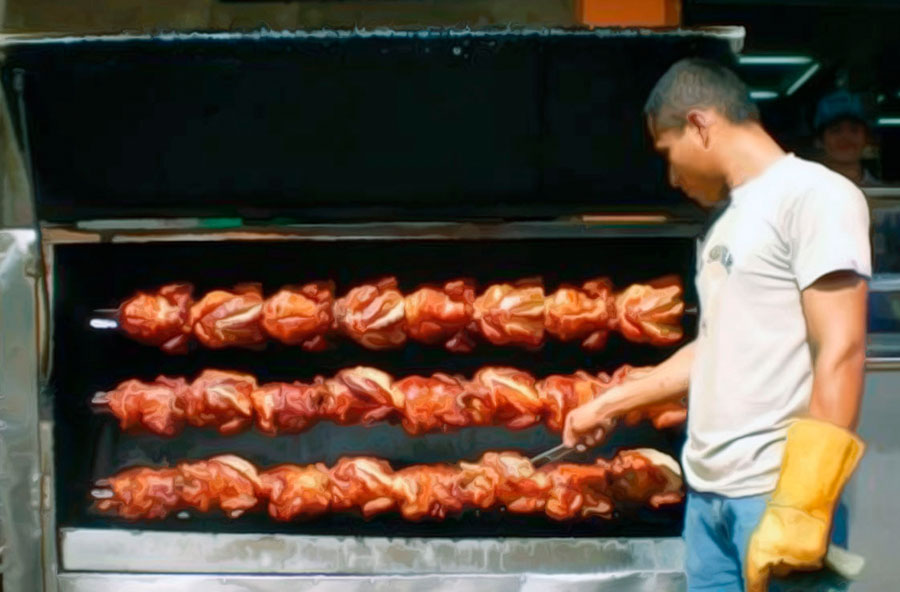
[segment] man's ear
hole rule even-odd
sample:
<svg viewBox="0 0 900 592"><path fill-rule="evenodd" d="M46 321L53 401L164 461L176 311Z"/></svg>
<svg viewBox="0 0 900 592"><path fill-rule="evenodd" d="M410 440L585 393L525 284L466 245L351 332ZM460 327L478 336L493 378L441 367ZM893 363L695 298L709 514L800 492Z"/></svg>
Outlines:
<svg viewBox="0 0 900 592"><path fill-rule="evenodd" d="M708 148L710 143L710 128L712 124L712 118L709 113L698 109L693 109L688 112L686 117L687 121L687 125L690 132L697 134L704 148Z"/></svg>

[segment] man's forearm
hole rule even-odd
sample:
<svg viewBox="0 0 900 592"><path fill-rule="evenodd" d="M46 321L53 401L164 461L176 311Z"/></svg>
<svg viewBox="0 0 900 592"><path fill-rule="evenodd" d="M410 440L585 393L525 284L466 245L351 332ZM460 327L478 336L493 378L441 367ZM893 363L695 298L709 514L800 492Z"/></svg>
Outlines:
<svg viewBox="0 0 900 592"><path fill-rule="evenodd" d="M683 397L687 393L691 369L694 357L694 341L680 349L665 361L654 368L642 377L626 382L612 389L603 395L585 405L587 413L578 422L591 424L587 426L574 425L576 429L583 429L599 421L620 416L638 408Z"/></svg>
<svg viewBox="0 0 900 592"><path fill-rule="evenodd" d="M687 393L694 359L695 343L691 342L680 349L666 360L638 379L627 382L613 389L602 397L606 413L615 417L639 408L684 397Z"/></svg>
<svg viewBox="0 0 900 592"><path fill-rule="evenodd" d="M821 350L816 357L814 364L813 386L810 407L810 417L831 423L846 429L855 430L857 424L864 385L865 349L863 343L848 346L836 351Z"/></svg>

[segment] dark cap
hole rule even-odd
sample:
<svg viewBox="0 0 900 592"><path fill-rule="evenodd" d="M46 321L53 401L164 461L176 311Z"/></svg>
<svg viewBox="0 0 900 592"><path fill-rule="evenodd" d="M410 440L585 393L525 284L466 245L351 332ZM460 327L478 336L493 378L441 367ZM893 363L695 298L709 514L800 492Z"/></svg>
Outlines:
<svg viewBox="0 0 900 592"><path fill-rule="evenodd" d="M814 122L814 126L817 133L839 120L852 119L868 125L864 108L860 97L846 90L837 90L827 95L820 100L817 106Z"/></svg>

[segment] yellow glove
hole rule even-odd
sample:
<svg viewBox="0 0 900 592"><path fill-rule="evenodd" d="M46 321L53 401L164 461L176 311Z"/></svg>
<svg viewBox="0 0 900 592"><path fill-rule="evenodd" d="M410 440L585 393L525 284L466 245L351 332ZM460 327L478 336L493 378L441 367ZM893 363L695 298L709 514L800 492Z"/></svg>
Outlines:
<svg viewBox="0 0 900 592"><path fill-rule="evenodd" d="M864 451L864 443L855 434L827 422L810 419L801 419L792 424L788 431L780 477L775 491L749 543L745 570L746 592L767 592L769 575L773 570L779 576L791 569L816 569L821 567L827 548L834 508L842 490Z"/></svg>

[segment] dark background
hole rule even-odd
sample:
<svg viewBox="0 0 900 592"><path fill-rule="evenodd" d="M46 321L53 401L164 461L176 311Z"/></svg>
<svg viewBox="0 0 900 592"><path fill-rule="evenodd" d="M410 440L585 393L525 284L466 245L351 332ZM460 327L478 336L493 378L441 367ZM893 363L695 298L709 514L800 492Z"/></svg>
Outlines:
<svg viewBox="0 0 900 592"><path fill-rule="evenodd" d="M297 219L376 219L549 218L600 210L686 207L686 200L667 187L661 159L653 153L643 122L642 106L657 77L681 56L698 55L729 61L727 42L707 36L656 36L578 31L554 34L535 31L453 35L445 31L422 31L415 37L348 35L342 39L314 37L254 40L95 42L14 48L2 71L8 94L21 72L28 138L31 150L39 219L58 220L149 215L239 215L246 219L291 216ZM17 99L11 101L18 122L22 115Z"/></svg>

